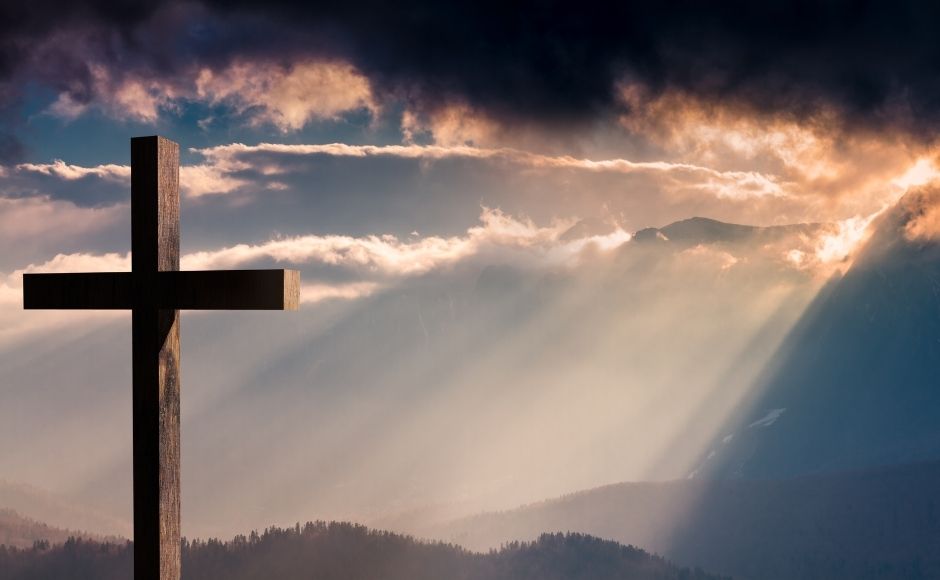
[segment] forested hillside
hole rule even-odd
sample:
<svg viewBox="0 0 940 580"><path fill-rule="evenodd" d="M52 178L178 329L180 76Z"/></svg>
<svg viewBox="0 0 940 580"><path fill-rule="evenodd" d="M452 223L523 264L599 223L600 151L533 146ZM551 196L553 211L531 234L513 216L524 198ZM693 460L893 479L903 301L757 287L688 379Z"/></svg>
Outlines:
<svg viewBox="0 0 940 580"><path fill-rule="evenodd" d="M577 532L635 545L660 553L678 563L700 565L709 570L747 580L783 580L940 579L940 462L777 480L685 480L669 482L625 483L594 489L510 511L477 515L440 526L411 530L418 535L445 539L481 551L508 541L532 539L545 532Z"/></svg>
<svg viewBox="0 0 940 580"><path fill-rule="evenodd" d="M37 542L44 542L48 544L62 543L75 536L88 537L86 534L56 527L25 517L12 510L0 508L0 546L19 548L31 547Z"/></svg>
<svg viewBox="0 0 940 580"><path fill-rule="evenodd" d="M720 578L698 570L681 569L660 558L635 548L579 534L544 535L532 543L513 543L486 554L473 553L452 545L420 542L406 536L370 530L354 524L317 522L286 529L274 528L225 542L215 540L184 542L182 568L184 580L288 580L314 577L320 580L595 580L616 579L639 580L716 580ZM132 577L133 547L132 543L106 544L80 540L69 540L64 545L53 547L38 545L29 549L0 548L0 580L118 580Z"/></svg>

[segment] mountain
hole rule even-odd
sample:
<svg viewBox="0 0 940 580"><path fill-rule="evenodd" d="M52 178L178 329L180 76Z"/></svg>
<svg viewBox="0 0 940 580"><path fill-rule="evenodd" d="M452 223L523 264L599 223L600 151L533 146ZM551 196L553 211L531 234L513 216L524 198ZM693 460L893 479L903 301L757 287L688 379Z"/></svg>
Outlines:
<svg viewBox="0 0 940 580"><path fill-rule="evenodd" d="M32 520L39 521L53 529L81 530L87 535L102 537L106 536L129 537L132 533L132 527L128 522L112 517L72 499L29 485L0 480L0 511L14 512ZM68 535L64 536L59 535L55 538L47 536L38 536L34 539L46 539L54 542L67 539Z"/></svg>
<svg viewBox="0 0 940 580"><path fill-rule="evenodd" d="M719 576L677 567L662 559L635 548L578 534L543 535L533 542L512 544L486 554L478 554L450 545L419 542L408 537L343 523L309 523L286 529L270 528L263 533L237 537L230 542L210 541L185 542L182 551L182 576L184 580L256 580L272 578L287 580L316 577L321 580L437 580L443 578L458 580L719 580ZM72 540L59 547L22 550L0 550L0 580L66 580L90 578L105 580L131 577L133 564L132 544L103 544Z"/></svg>
<svg viewBox="0 0 940 580"><path fill-rule="evenodd" d="M677 221L661 228L646 228L635 233L635 238L641 242L668 242L674 247L685 247L703 244L747 244L755 246L798 236L814 236L831 225L816 223L806 223L763 227L728 223L704 217L693 217L688 219Z"/></svg>
<svg viewBox="0 0 940 580"><path fill-rule="evenodd" d="M905 200L877 221L870 239L845 273L831 276L741 392L738 401L703 449L689 480L660 483L619 484L513 510L409 530L480 549L512 539L529 539L544 531L578 531L644 547L681 562L692 562L744 579L940 578L940 419L940 245L934 240L909 236L917 205ZM783 249L774 239L811 235L816 225L775 228L752 228L697 218L636 233L637 246L662 257L674 247L726 249L741 260L748 248L769 245ZM741 314L728 312L729 321Z"/></svg>
<svg viewBox="0 0 940 580"><path fill-rule="evenodd" d="M909 239L910 205L903 202L881 219L871 238L845 275L830 282L820 293L791 332L729 422L707 449L697 472L699 476L770 478L940 459L940 245L936 241Z"/></svg>
<svg viewBox="0 0 940 580"><path fill-rule="evenodd" d="M105 540L105 538L84 532L58 528L21 515L10 509L0 509L0 546L5 546L13 548L23 548L30 547L38 542L47 544L60 544L66 542L69 538L78 537L92 539Z"/></svg>
<svg viewBox="0 0 940 580"><path fill-rule="evenodd" d="M20 548L29 547L37 542L46 541L52 543L60 543L66 541L72 534L68 531L53 527L22 516L9 509L0 509L0 546Z"/></svg>
<svg viewBox="0 0 940 580"><path fill-rule="evenodd" d="M791 580L928 579L940 576L940 461L889 468L773 480L708 480L698 479L653 483L622 483L577 493L503 512L483 514L412 532L455 542L476 550L490 549L508 542L533 539L545 532L578 532L641 546L685 565L693 562L711 570L745 580Z"/></svg>

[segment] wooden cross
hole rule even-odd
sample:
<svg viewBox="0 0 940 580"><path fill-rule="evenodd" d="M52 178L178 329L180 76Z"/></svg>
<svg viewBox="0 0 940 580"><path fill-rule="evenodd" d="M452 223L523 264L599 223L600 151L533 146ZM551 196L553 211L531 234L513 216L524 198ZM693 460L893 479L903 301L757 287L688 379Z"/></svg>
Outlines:
<svg viewBox="0 0 940 580"><path fill-rule="evenodd" d="M161 136L132 138L131 149L132 272L49 274L25 274L23 282L25 309L132 309L133 349L133 437L134 573L136 580L178 580L180 576L180 376L179 309L246 309L297 310L299 299L299 272L292 270L179 271L179 145Z"/></svg>

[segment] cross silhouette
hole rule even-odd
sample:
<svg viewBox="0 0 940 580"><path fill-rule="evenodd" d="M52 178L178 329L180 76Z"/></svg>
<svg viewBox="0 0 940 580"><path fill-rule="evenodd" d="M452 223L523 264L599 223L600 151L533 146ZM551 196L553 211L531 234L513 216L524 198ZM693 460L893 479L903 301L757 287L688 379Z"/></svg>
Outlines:
<svg viewBox="0 0 940 580"><path fill-rule="evenodd" d="M134 577L138 580L180 580L180 444L179 309L240 309L297 310L299 299L299 272L290 270L179 271L179 145L161 136L131 138L132 272L24 274L24 309L132 309L133 411Z"/></svg>

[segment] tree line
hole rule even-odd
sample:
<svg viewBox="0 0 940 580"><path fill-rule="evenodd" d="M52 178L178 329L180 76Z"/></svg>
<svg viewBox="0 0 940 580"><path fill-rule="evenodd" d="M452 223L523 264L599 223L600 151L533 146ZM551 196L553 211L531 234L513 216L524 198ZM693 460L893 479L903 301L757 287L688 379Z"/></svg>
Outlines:
<svg viewBox="0 0 940 580"><path fill-rule="evenodd" d="M284 580L316 578L320 580L629 580L727 580L698 569L681 568L640 549L580 534L546 534L532 542L513 542L486 553L475 553L451 544L425 542L394 533L371 530L363 526L346 523L312 522L288 528L273 528L223 541L217 539L182 541L182 575L185 580L255 580L274 578ZM0 547L0 580L123 580L133 576L133 542L105 543L72 537L58 546L40 540L29 548Z"/></svg>

